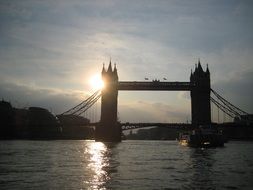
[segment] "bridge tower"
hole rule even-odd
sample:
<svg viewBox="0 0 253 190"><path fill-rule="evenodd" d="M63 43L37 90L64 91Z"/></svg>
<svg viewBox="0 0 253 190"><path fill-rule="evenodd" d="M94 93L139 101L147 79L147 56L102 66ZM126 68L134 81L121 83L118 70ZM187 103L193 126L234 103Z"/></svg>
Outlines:
<svg viewBox="0 0 253 190"><path fill-rule="evenodd" d="M191 95L191 107L192 123L193 125L206 124L211 124L211 117L210 96L210 73L208 67L208 65L206 71L203 70L200 61L197 62L199 63L195 65L195 69L193 73L191 71L190 82L192 84Z"/></svg>
<svg viewBox="0 0 253 190"><path fill-rule="evenodd" d="M121 127L119 124L117 117L118 94L118 77L116 65L115 65L113 71L112 69L111 60L110 62L107 71L105 69L103 65L102 74L102 78L104 82L105 86L102 90L101 103L101 116L99 125L96 127L95 134L95 140L98 141L113 142L117 142L121 141Z"/></svg>

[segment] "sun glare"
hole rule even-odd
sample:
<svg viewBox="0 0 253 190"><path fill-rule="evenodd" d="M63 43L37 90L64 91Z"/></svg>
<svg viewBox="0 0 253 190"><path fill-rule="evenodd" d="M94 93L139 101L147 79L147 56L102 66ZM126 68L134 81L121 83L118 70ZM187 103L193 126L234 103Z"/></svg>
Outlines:
<svg viewBox="0 0 253 190"><path fill-rule="evenodd" d="M100 75L99 74L95 74L97 75L92 76L89 81L89 83L94 90L98 90L103 88L104 87L104 83Z"/></svg>

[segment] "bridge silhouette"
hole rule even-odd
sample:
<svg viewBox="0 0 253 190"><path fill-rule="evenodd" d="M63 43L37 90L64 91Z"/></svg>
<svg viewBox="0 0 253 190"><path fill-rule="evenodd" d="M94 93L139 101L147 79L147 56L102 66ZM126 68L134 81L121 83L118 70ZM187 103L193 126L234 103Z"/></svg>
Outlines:
<svg viewBox="0 0 253 190"><path fill-rule="evenodd" d="M191 71L190 82L162 82L158 80L148 81L119 81L116 64L112 70L111 60L109 64L107 71L103 65L102 74L102 78L106 86L101 90L97 91L79 104L61 114L62 115L82 115L85 113L101 98L101 113L99 122L90 123L91 126L95 126L95 141L121 141L121 135L123 130L134 129L153 126L164 127L188 129L200 125L208 125L212 124L211 117L211 103L212 103L225 114L232 118L239 118L243 115L248 115L248 113L235 106L224 98L211 88L210 83L210 73L207 65L206 71L203 70L200 61L195 66L194 72ZM130 122L120 123L118 119L118 91L190 91L191 99L191 123L128 123Z"/></svg>

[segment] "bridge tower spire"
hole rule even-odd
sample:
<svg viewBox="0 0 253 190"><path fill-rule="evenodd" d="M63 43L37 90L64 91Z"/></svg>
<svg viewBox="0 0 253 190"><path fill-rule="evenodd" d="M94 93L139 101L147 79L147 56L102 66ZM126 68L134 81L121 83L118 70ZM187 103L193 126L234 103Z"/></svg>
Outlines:
<svg viewBox="0 0 253 190"><path fill-rule="evenodd" d="M206 71L203 70L199 59L198 63L195 67L195 69L193 73L191 73L190 79L191 87L192 85L191 94L191 104L192 123L193 125L206 124L210 124L211 122L211 117L210 96L210 73L208 68L208 66Z"/></svg>
<svg viewBox="0 0 253 190"><path fill-rule="evenodd" d="M102 90L101 103L101 113L100 124L96 127L95 136L95 141L116 142L121 141L121 127L119 124L117 116L118 94L118 77L116 65L115 65L113 70L112 71L111 59L107 70L106 72L103 66L102 74L102 78L105 84L105 86Z"/></svg>

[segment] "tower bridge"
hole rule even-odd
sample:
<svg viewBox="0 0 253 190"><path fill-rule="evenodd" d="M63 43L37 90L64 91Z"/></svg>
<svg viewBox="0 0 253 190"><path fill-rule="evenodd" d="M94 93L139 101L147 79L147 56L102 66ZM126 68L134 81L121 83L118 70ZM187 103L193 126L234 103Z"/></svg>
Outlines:
<svg viewBox="0 0 253 190"><path fill-rule="evenodd" d="M211 88L210 81L210 73L208 67L204 71L201 65L200 61L195 65L195 69L190 75L190 82L177 82L179 81L171 82L160 82L159 80L149 81L119 81L119 79L116 64L112 70L111 60L107 69L103 65L102 74L102 78L106 86L100 92L98 91L88 98L76 106L63 113L64 114L73 114L78 115L82 114L90 108L101 96L101 109L100 122L94 123L95 129L95 141L114 141L118 142L121 141L121 135L123 130L153 126L165 127L188 128L199 125L207 125L212 124L211 117L211 102L226 114L232 118L240 117L243 115L250 115L227 101ZM191 96L191 124L177 123L120 123L118 120L118 91L189 91ZM216 97L211 97L211 93L215 96Z"/></svg>
<svg viewBox="0 0 253 190"><path fill-rule="evenodd" d="M161 82L157 80L149 82L137 81L119 81L116 64L113 69L110 61L107 71L103 65L102 74L102 78L105 83L105 87L101 93L101 116L99 125L96 128L95 139L99 141L121 141L121 135L122 129L117 119L118 95L118 90L131 91L190 91L191 95L191 102L192 124L211 124L210 92L210 75L208 67L205 72L203 69L199 61L196 66L195 71L191 73L190 78L190 82Z"/></svg>

